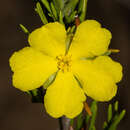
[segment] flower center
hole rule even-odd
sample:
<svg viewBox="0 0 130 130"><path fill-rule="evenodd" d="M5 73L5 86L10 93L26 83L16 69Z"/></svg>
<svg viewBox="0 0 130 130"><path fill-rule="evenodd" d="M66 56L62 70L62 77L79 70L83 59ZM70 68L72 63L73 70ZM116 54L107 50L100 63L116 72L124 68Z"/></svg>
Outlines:
<svg viewBox="0 0 130 130"><path fill-rule="evenodd" d="M71 62L71 56L67 55L60 55L56 57L57 63L57 65L58 69L64 72L66 72L70 71L71 65L72 60Z"/></svg>

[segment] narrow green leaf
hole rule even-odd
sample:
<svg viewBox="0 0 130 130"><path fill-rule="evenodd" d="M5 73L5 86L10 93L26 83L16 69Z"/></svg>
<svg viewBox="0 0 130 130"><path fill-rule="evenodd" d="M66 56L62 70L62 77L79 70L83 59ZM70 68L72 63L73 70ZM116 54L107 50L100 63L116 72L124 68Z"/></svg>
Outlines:
<svg viewBox="0 0 130 130"><path fill-rule="evenodd" d="M103 56L109 56L111 53L112 52L108 51L104 53Z"/></svg>
<svg viewBox="0 0 130 130"><path fill-rule="evenodd" d="M82 7L79 7L83 9L82 10L80 17L79 17L81 22L83 22L85 20L86 16L87 8L87 4L88 0L83 0L82 5L79 5Z"/></svg>
<svg viewBox="0 0 130 130"><path fill-rule="evenodd" d="M84 0L80 0L78 6L78 13L79 15L82 11L82 7L83 7Z"/></svg>
<svg viewBox="0 0 130 130"><path fill-rule="evenodd" d="M90 123L89 130L92 130L95 125L96 118L97 112L97 108L98 110L97 106L97 102L95 101L93 101L91 107L92 115Z"/></svg>
<svg viewBox="0 0 130 130"><path fill-rule="evenodd" d="M71 33L69 34L68 35L65 42L66 44L66 55L68 52L73 38L73 34Z"/></svg>
<svg viewBox="0 0 130 130"><path fill-rule="evenodd" d="M31 94L33 104L34 103L43 103L43 101L44 103L43 98L45 94L45 90L41 87L30 91L29 91Z"/></svg>
<svg viewBox="0 0 130 130"><path fill-rule="evenodd" d="M71 27L68 27L67 30L67 34L69 34L71 29Z"/></svg>
<svg viewBox="0 0 130 130"><path fill-rule="evenodd" d="M75 24L74 27L73 25L70 31L70 33L74 33L76 29L76 28Z"/></svg>
<svg viewBox="0 0 130 130"><path fill-rule="evenodd" d="M48 16L52 17L54 19L53 17L55 17L50 13L48 13Z"/></svg>
<svg viewBox="0 0 130 130"><path fill-rule="evenodd" d="M96 101L93 101L91 106L92 116L93 116L93 109L95 108ZM87 114L85 120L86 124L88 124L89 121L91 117L90 115ZM97 108L96 108L97 109ZM97 110L96 110L97 111Z"/></svg>
<svg viewBox="0 0 130 130"><path fill-rule="evenodd" d="M63 17L66 16L67 17L71 15L71 12L72 14L75 9L79 1L80 0L53 0L53 2L58 14L59 14L61 10Z"/></svg>
<svg viewBox="0 0 130 130"><path fill-rule="evenodd" d="M68 0L68 3L64 5L64 15L67 17L71 15L75 9L79 1L80 0Z"/></svg>
<svg viewBox="0 0 130 130"><path fill-rule="evenodd" d="M42 8L39 2L37 2L36 6L36 10L40 17L42 22L44 23L42 24L47 24L48 22L46 17L44 13L43 12Z"/></svg>
<svg viewBox="0 0 130 130"><path fill-rule="evenodd" d="M66 17L66 22L69 23L73 22L75 20L75 16L77 13L77 11L75 11L68 17Z"/></svg>
<svg viewBox="0 0 130 130"><path fill-rule="evenodd" d="M106 121L105 121L103 125L103 129L106 129L108 125Z"/></svg>
<svg viewBox="0 0 130 130"><path fill-rule="evenodd" d="M50 6L51 4L51 8L54 20L57 20L58 18L57 12L55 7L53 3L51 2Z"/></svg>
<svg viewBox="0 0 130 130"><path fill-rule="evenodd" d="M29 91L26 92L26 93L31 96L31 92Z"/></svg>
<svg viewBox="0 0 130 130"><path fill-rule="evenodd" d="M109 104L108 111L108 122L110 122L112 118L112 106L113 105Z"/></svg>
<svg viewBox="0 0 130 130"><path fill-rule="evenodd" d="M119 102L117 100L114 105L115 112L116 111L118 111L118 106Z"/></svg>
<svg viewBox="0 0 130 130"><path fill-rule="evenodd" d="M87 57L81 58L81 60L93 60L98 56L93 56L95 57L89 57L85 58ZM106 52L100 56L108 56L112 53L109 51Z"/></svg>
<svg viewBox="0 0 130 130"><path fill-rule="evenodd" d="M96 130L95 126L93 126L91 130Z"/></svg>
<svg viewBox="0 0 130 130"><path fill-rule="evenodd" d="M74 119L71 119L70 121L70 125L73 126L74 123Z"/></svg>
<svg viewBox="0 0 130 130"><path fill-rule="evenodd" d="M119 123L123 118L125 115L126 111L124 109L112 122L112 123L108 129L109 130L115 130L115 129Z"/></svg>
<svg viewBox="0 0 130 130"><path fill-rule="evenodd" d="M83 114L82 113L77 117L77 121L76 130L80 130L82 128L83 124Z"/></svg>
<svg viewBox="0 0 130 130"><path fill-rule="evenodd" d="M65 2L67 1L65 0L53 0L53 2L58 14L61 13L59 12L63 10ZM64 12L62 12L62 13L63 13Z"/></svg>
<svg viewBox="0 0 130 130"><path fill-rule="evenodd" d="M50 76L45 82L43 85L44 89L46 89L52 84L56 77L57 73L56 71L55 73Z"/></svg>
<svg viewBox="0 0 130 130"><path fill-rule="evenodd" d="M59 22L62 24L64 24L63 20L63 16L62 11L60 11L59 18Z"/></svg>
<svg viewBox="0 0 130 130"><path fill-rule="evenodd" d="M93 60L98 56L93 56L95 57L90 57L84 58L86 57L83 58L79 58L82 60Z"/></svg>
<svg viewBox="0 0 130 130"><path fill-rule="evenodd" d="M85 118L85 122L87 125L90 119L90 116L87 114Z"/></svg>
<svg viewBox="0 0 130 130"><path fill-rule="evenodd" d="M41 1L48 11L51 13L50 5L49 4L48 0L41 0Z"/></svg>
<svg viewBox="0 0 130 130"><path fill-rule="evenodd" d="M39 90L36 89L32 90L32 92L33 96L37 96L38 95L38 91Z"/></svg>
<svg viewBox="0 0 130 130"><path fill-rule="evenodd" d="M117 49L109 49L108 51L103 54L103 56L106 55L104 56L108 56L113 53L119 53L121 51Z"/></svg>
<svg viewBox="0 0 130 130"><path fill-rule="evenodd" d="M25 34L29 34L29 32L27 28L23 25L21 24L19 24L20 27Z"/></svg>

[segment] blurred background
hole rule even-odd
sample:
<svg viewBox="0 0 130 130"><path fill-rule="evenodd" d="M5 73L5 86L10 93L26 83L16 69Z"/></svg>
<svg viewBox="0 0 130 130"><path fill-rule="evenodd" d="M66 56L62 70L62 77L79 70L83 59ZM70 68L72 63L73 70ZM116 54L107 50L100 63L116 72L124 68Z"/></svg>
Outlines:
<svg viewBox="0 0 130 130"><path fill-rule="evenodd" d="M46 114L44 109L41 104L31 104L29 96L18 90L12 87L11 80L11 76L12 74L8 64L8 60L13 52L22 48L27 45L27 36L23 33L19 27L20 23L24 25L31 31L38 27L42 26L42 23L37 15L34 10L34 4L32 0L2 0L0 6L0 66L0 130L43 130L53 130L58 128L58 121L50 117ZM130 75L129 68L130 70L129 60L130 38L129 40L130 34L130 0L88 0L88 6L87 19L95 19L99 21L105 27L112 31L113 37L110 48L117 48L121 50L121 52L112 56L115 60L119 61L124 67L124 77L122 81L119 85L118 93L116 98L114 98L111 102L118 100L119 102L120 109L126 108L127 112L125 118L123 119L118 127L118 130L126 130L130 129L130 121L129 117L130 109L130 102L129 104L130 96L130 89L129 87L130 81L128 78ZM99 103L97 126L98 129L101 129L101 122L106 119L106 109L107 103Z"/></svg>

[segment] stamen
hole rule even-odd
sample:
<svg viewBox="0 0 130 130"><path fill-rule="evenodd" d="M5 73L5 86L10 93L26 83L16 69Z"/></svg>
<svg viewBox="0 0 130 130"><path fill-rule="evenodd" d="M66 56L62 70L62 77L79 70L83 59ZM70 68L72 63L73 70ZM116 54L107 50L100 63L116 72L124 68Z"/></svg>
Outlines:
<svg viewBox="0 0 130 130"><path fill-rule="evenodd" d="M57 66L59 70L62 70L64 72L70 71L71 65L71 56L67 55L63 56L65 55L60 55L56 57L57 63L58 66Z"/></svg>

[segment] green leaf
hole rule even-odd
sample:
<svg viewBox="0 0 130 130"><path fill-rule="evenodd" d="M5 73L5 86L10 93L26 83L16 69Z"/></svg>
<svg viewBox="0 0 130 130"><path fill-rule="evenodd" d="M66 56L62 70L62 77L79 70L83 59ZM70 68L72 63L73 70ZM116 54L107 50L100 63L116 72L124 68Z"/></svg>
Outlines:
<svg viewBox="0 0 130 130"><path fill-rule="evenodd" d="M50 3L51 7L52 13L54 20L57 20L58 18L56 9L53 3L51 1L51 5Z"/></svg>
<svg viewBox="0 0 130 130"><path fill-rule="evenodd" d="M76 11L72 12L72 14L68 17L66 17L66 22L69 23L73 22L75 20L75 16L77 13L77 11Z"/></svg>
<svg viewBox="0 0 130 130"><path fill-rule="evenodd" d="M81 83L75 74L74 77L77 82L82 89L83 87Z"/></svg>
<svg viewBox="0 0 130 130"><path fill-rule="evenodd" d="M47 79L43 85L43 88L46 89L52 84L56 77L57 73L56 71L55 73L54 73Z"/></svg>
<svg viewBox="0 0 130 130"><path fill-rule="evenodd" d="M103 125L103 130L104 128L105 130L108 125L106 121L105 121Z"/></svg>
<svg viewBox="0 0 130 130"><path fill-rule="evenodd" d="M38 94L38 89L36 89L32 90L32 92L33 96L37 96Z"/></svg>
<svg viewBox="0 0 130 130"><path fill-rule="evenodd" d="M48 11L51 13L51 10L48 0L41 0L41 1Z"/></svg>
<svg viewBox="0 0 130 130"><path fill-rule="evenodd" d="M65 42L66 44L66 55L68 52L73 38L73 34L71 33L69 34L68 34Z"/></svg>
<svg viewBox="0 0 130 130"><path fill-rule="evenodd" d="M53 0L54 6L55 6L58 13L59 14L61 10L63 14L63 18L65 16L70 16L71 14L74 10L75 9L77 4L78 4L79 0Z"/></svg>
<svg viewBox="0 0 130 130"><path fill-rule="evenodd" d="M85 118L85 122L87 125L90 119L90 116L87 114Z"/></svg>
<svg viewBox="0 0 130 130"><path fill-rule="evenodd" d="M95 126L93 126L91 130L96 130Z"/></svg>
<svg viewBox="0 0 130 130"><path fill-rule="evenodd" d="M112 104L109 105L108 110L108 122L104 122L104 126L103 127L104 130L116 130L117 126L119 123L123 118L126 112L124 109L120 114L118 111L118 101L116 101L113 106L114 106L114 110L112 113Z"/></svg>
<svg viewBox="0 0 130 130"><path fill-rule="evenodd" d="M23 25L21 24L19 24L20 27L25 34L29 34L29 32L27 28Z"/></svg>
<svg viewBox="0 0 130 130"><path fill-rule="evenodd" d="M31 92L29 91L26 92L26 93L31 96Z"/></svg>
<svg viewBox="0 0 130 130"><path fill-rule="evenodd" d="M78 13L79 15L82 11L82 7L83 7L84 0L80 0L78 6Z"/></svg>
<svg viewBox="0 0 130 130"><path fill-rule="evenodd" d="M45 101L43 100L45 93L45 89L42 88L44 87L42 87L29 91L31 95L32 99L32 103L43 103Z"/></svg>
<svg viewBox="0 0 130 130"><path fill-rule="evenodd" d="M61 10L63 10L65 4L67 0L53 0L53 2L58 14L59 14Z"/></svg>
<svg viewBox="0 0 130 130"><path fill-rule="evenodd" d="M76 9L75 11L77 4L78 6L78 4L80 0L53 0L53 3L59 17L61 16L61 13L63 18L61 19L65 18L66 22L66 23L70 23L74 21L75 17L74 17L77 13ZM85 12L84 7L83 5L83 9L82 12L84 13ZM82 14L81 19L83 16Z"/></svg>
<svg viewBox="0 0 130 130"><path fill-rule="evenodd" d="M109 130L115 130L120 121L122 120L125 115L126 111L124 109L118 116L117 115L115 119L114 117L114 121L113 119L112 123L108 129Z"/></svg>
<svg viewBox="0 0 130 130"><path fill-rule="evenodd" d="M83 124L83 114L82 113L77 117L77 121L76 130L80 130L82 128Z"/></svg>
<svg viewBox="0 0 130 130"><path fill-rule="evenodd" d="M88 58L85 57L79 59L83 60L93 60L98 56L93 56L95 57L86 57Z"/></svg>
<svg viewBox="0 0 130 130"><path fill-rule="evenodd" d="M76 27L77 26L73 25L70 31L70 33L73 33L73 35L76 30Z"/></svg>
<svg viewBox="0 0 130 130"><path fill-rule="evenodd" d="M92 118L96 118L95 115L96 117L97 109L97 102L95 101L93 101L91 105L91 108L92 116L95 116ZM85 120L85 121L87 125L89 121L91 117L91 116L87 114ZM95 110L95 108L96 108L96 109ZM94 113L94 114L93 115L93 113ZM92 122L91 121L91 123L92 123Z"/></svg>
<svg viewBox="0 0 130 130"><path fill-rule="evenodd" d="M103 56L109 56L111 53L112 52L108 51L104 53Z"/></svg>
<svg viewBox="0 0 130 130"><path fill-rule="evenodd" d="M68 2L65 6L64 4L64 14L66 17L71 15L75 9L79 1L80 0L68 0Z"/></svg>
<svg viewBox="0 0 130 130"><path fill-rule="evenodd" d="M73 126L74 122L74 119L71 119L70 122L70 126Z"/></svg>
<svg viewBox="0 0 130 130"><path fill-rule="evenodd" d="M88 0L81 0L79 6L79 11L81 11L81 13L79 17L81 22L83 22L85 20L86 16L87 8L87 4Z"/></svg>
<svg viewBox="0 0 130 130"><path fill-rule="evenodd" d="M112 118L112 106L113 105L109 104L108 111L108 122L110 122Z"/></svg>
<svg viewBox="0 0 130 130"><path fill-rule="evenodd" d="M42 24L47 24L48 22L46 17L44 13L43 12L42 8L39 2L37 2L36 6L36 10L40 17L42 22L44 23Z"/></svg>
<svg viewBox="0 0 130 130"><path fill-rule="evenodd" d="M93 101L91 107L92 115L90 123L89 130L93 130L94 128L96 119L97 111L98 107L97 109L97 102L95 101Z"/></svg>
<svg viewBox="0 0 130 130"><path fill-rule="evenodd" d="M59 22L62 24L64 24L63 17L63 15L61 11L60 10L59 18Z"/></svg>
<svg viewBox="0 0 130 130"><path fill-rule="evenodd" d="M119 102L117 100L114 105L115 112L116 111L118 111L118 106Z"/></svg>

